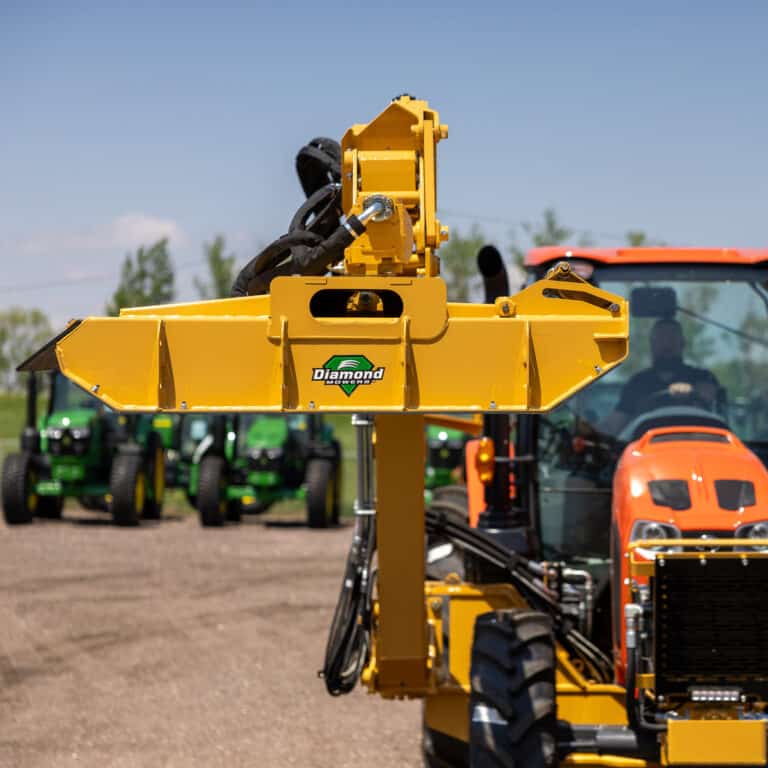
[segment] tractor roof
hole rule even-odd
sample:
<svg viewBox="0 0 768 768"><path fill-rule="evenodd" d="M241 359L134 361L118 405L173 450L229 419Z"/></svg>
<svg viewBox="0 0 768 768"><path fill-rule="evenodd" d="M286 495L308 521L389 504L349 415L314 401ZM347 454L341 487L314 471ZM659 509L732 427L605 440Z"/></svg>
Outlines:
<svg viewBox="0 0 768 768"><path fill-rule="evenodd" d="M741 265L754 265L759 263L768 262L768 249L696 248L652 247L597 248L562 245L533 248L526 254L525 267L535 267L565 259L576 258L606 264L662 264L685 263Z"/></svg>

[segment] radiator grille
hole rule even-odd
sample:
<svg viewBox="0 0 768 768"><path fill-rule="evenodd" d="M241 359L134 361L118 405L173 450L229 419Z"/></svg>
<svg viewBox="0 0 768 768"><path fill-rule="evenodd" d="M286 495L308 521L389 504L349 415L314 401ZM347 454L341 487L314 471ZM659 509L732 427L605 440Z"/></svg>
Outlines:
<svg viewBox="0 0 768 768"><path fill-rule="evenodd" d="M681 559L669 556L662 567L657 565L654 583L654 630L656 689L659 694L684 693L691 686L715 686L738 685L746 693L766 697L768 693L768 569L768 559L759 558L749 559L746 567L739 558L709 559L703 567L698 559Z"/></svg>

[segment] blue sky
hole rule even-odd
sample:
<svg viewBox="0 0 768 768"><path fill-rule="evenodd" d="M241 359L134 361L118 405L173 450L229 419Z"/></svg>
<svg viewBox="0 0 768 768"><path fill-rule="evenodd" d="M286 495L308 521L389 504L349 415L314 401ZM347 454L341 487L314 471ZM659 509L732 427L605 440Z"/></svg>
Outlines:
<svg viewBox="0 0 768 768"><path fill-rule="evenodd" d="M58 325L69 317L100 312L114 285L124 253L163 234L170 235L181 299L193 299L192 276L202 270L202 243L223 232L242 262L284 230L302 195L292 167L296 150L313 135L340 136L349 124L372 119L396 93L406 91L428 100L450 127L450 139L440 144L438 200L444 223L465 230L477 219L489 238L504 247L519 222L537 219L545 206L555 206L565 224L591 231L597 244L616 245L625 231L637 227L673 244L767 246L768 158L765 135L768 122L768 4L763 2L699 3L495 2L411 4L402 1L348 5L332 3L235 4L91 3L0 0L0 305L42 306Z"/></svg>

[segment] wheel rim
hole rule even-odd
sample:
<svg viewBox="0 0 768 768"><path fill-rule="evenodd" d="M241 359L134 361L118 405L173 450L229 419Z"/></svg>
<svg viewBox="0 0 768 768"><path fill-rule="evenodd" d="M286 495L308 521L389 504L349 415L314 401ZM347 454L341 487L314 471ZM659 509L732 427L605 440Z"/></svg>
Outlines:
<svg viewBox="0 0 768 768"><path fill-rule="evenodd" d="M134 491L134 504L137 515L140 515L144 506L146 490L144 474L140 472L137 474Z"/></svg>

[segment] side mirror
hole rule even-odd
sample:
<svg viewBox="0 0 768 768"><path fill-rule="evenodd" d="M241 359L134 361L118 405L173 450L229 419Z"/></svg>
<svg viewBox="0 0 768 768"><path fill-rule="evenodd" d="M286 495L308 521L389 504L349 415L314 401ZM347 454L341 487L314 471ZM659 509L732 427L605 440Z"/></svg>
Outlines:
<svg viewBox="0 0 768 768"><path fill-rule="evenodd" d="M676 314L677 308L676 293L673 288L661 287L635 287L630 294L630 313L632 317L645 318L672 318Z"/></svg>

